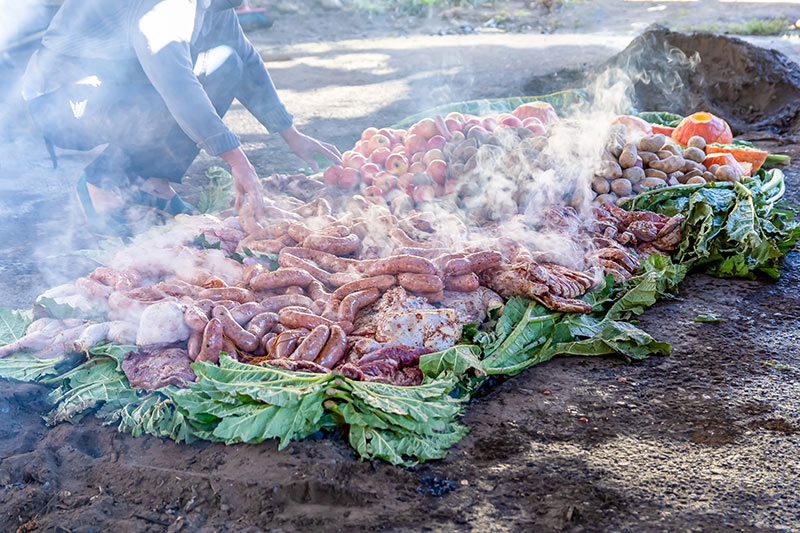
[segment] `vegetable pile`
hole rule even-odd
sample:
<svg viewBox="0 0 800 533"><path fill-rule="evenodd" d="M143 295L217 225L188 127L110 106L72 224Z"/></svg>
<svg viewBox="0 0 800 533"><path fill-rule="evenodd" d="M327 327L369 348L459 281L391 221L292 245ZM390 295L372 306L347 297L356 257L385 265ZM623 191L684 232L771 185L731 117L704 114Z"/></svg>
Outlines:
<svg viewBox="0 0 800 533"><path fill-rule="evenodd" d="M199 439L231 443L279 439L281 449L296 439L341 432L360 458L408 464L442 457L468 430L457 420L471 396L495 376L510 376L559 355L618 355L630 361L670 352L669 344L657 341L628 321L674 289L692 268L722 277L778 276L781 259L800 237L794 210L780 203L784 190L783 173L758 167L776 162L759 151L725 138L725 128L702 126L722 119L697 113L689 119L659 112L620 118L610 131L611 143L599 147L598 166L618 164L621 174L605 183L617 196L604 199L595 188L595 207L589 208L591 178L564 186L534 221L515 214L525 212L530 183L554 168L546 149L561 128L576 128L578 123L560 120L554 106L516 99L503 102L469 103L436 110L437 119L413 118L394 140L376 130L358 142L373 154L380 149L427 165L417 173L404 172L371 177L369 164L351 155L343 167L326 171L329 187L301 187L326 197L303 202L284 197L269 208L271 220L258 220L246 209L238 216L188 217L138 240L170 251L168 262L123 262L143 249L130 245L101 259L109 264L65 290L45 292L32 312L0 310L0 377L53 386L48 424L78 419L89 411L123 431L189 442ZM434 207L434 197L462 208L487 199L471 186L500 169L515 188L514 203L503 212L489 203L465 222ZM672 175L662 183L638 181L623 192L613 181L653 163L663 165L680 157L683 176ZM580 251L563 258L517 234L528 231L547 236L561 248ZM704 164L717 153L726 156L718 169ZM469 124L478 108L495 116ZM358 174L353 184L342 178L349 168ZM522 165L537 171L512 177ZM132 312L139 328L126 328ZM491 152L491 165L476 164ZM646 165L641 153L656 154ZM224 203L209 195L208 205ZM460 169L475 157L473 169Z"/></svg>

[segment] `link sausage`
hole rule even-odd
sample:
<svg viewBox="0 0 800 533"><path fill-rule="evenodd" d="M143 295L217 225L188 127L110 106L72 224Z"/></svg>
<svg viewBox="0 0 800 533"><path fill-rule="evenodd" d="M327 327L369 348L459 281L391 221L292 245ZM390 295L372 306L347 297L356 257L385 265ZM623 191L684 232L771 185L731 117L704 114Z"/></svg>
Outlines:
<svg viewBox="0 0 800 533"><path fill-rule="evenodd" d="M237 347L246 352L254 351L258 344L258 339L251 333L247 331L234 320L229 310L222 306L218 306L213 309L212 313L214 317L219 319L222 324L225 336L233 342Z"/></svg>
<svg viewBox="0 0 800 533"><path fill-rule="evenodd" d="M291 328L302 328L311 329L321 325L331 326L334 322L311 313L304 309L295 307L288 307L280 310L278 314L280 323L286 327Z"/></svg>
<svg viewBox="0 0 800 533"><path fill-rule="evenodd" d="M338 288L333 294L333 299L337 300L341 300L346 296L351 293L362 290L372 288L376 288L383 291L389 288L395 284L396 278L390 275L377 275L379 276L369 277L348 283Z"/></svg>
<svg viewBox="0 0 800 533"><path fill-rule="evenodd" d="M461 292L470 292L478 289L480 282L478 276L474 273L470 272L470 273L454 276L449 276L445 278L445 287L447 290Z"/></svg>
<svg viewBox="0 0 800 533"><path fill-rule="evenodd" d="M438 274L436 266L429 260L423 257L406 255L397 255L376 260L366 271L367 276L376 276L386 274L392 275L404 272L427 274Z"/></svg>
<svg viewBox="0 0 800 533"><path fill-rule="evenodd" d="M280 252L283 254L290 254L300 258L312 261L321 268L336 272L343 272L353 269L357 270L362 262L354 259L339 257L330 253L323 251L306 248L296 247L287 247Z"/></svg>
<svg viewBox="0 0 800 533"><path fill-rule="evenodd" d="M254 290L267 290L286 287L295 285L305 287L313 281L312 277L308 272L294 268L281 268L271 272L264 272L255 277L251 280L250 285Z"/></svg>
<svg viewBox="0 0 800 533"><path fill-rule="evenodd" d="M331 369L343 358L347 347L347 340L345 332L337 325L331 326L328 340L315 360L316 363L326 368Z"/></svg>
<svg viewBox="0 0 800 533"><path fill-rule="evenodd" d="M320 300L324 300L325 302L330 301L332 295L326 291L322 284L318 281L314 281L307 287L308 295L316 302Z"/></svg>
<svg viewBox="0 0 800 533"><path fill-rule="evenodd" d="M406 273L399 273L397 277L398 284L405 289L415 292L436 292L444 289L444 284L439 276L428 274Z"/></svg>
<svg viewBox="0 0 800 533"><path fill-rule="evenodd" d="M302 339L308 332L304 330L289 330L277 336L274 346L274 350L273 354L274 358L288 358L294 351L300 339Z"/></svg>
<svg viewBox="0 0 800 533"><path fill-rule="evenodd" d="M192 361L196 360L201 349L203 345L203 332L193 332L190 336L187 343L187 352L189 357Z"/></svg>
<svg viewBox="0 0 800 533"><path fill-rule="evenodd" d="M232 300L241 303L249 302L255 300L252 292L246 289L238 287L226 287L224 288L216 288L204 289L198 293L198 298L203 299L209 299L218 303L221 300Z"/></svg>
<svg viewBox="0 0 800 533"><path fill-rule="evenodd" d="M193 331L202 333L209 321L208 315L196 305L189 305L184 312L184 321L189 328Z"/></svg>
<svg viewBox="0 0 800 533"><path fill-rule="evenodd" d="M312 276L321 282L326 284L330 283L331 274L328 272L318 267L305 259L296 256L289 253L285 253L282 250L278 257L278 263L281 267L288 268L294 268L306 271Z"/></svg>
<svg viewBox="0 0 800 533"><path fill-rule="evenodd" d="M503 257L499 252L493 251L482 251L469 254L466 258L472 265L471 270L476 273L478 273L498 265L503 261Z"/></svg>
<svg viewBox="0 0 800 533"><path fill-rule="evenodd" d="M318 356L325 345L329 337L330 328L326 325L319 325L312 330L299 344L290 357L290 359L308 361L314 361Z"/></svg>
<svg viewBox="0 0 800 533"><path fill-rule="evenodd" d="M219 360L219 352L223 349L224 333L222 324L218 318L212 318L208 323L203 333L203 337L201 349L197 356L196 361L208 361L216 364Z"/></svg>
<svg viewBox="0 0 800 533"><path fill-rule="evenodd" d="M265 312L257 315L250 320L246 327L246 331L252 333L257 339L261 339L264 335L272 329L278 321L278 314L270 312Z"/></svg>
<svg viewBox="0 0 800 533"><path fill-rule="evenodd" d="M358 248L360 241L357 235L352 234L342 237L337 237L316 233L318 234L312 234L305 238L302 242L303 247L322 251L336 255L347 255L352 253Z"/></svg>
<svg viewBox="0 0 800 533"><path fill-rule="evenodd" d="M357 273L353 272L338 272L330 275L329 280L330 284L336 287L342 286L346 284L363 278L363 276Z"/></svg>
<svg viewBox="0 0 800 533"><path fill-rule="evenodd" d="M254 302L249 302L247 303L241 304L232 309L230 307L229 309L233 318L238 324L243 326L249 322L252 318L266 311L260 303Z"/></svg>
<svg viewBox="0 0 800 533"><path fill-rule="evenodd" d="M344 297L339 306L338 311L338 318L340 321L353 322L357 313L362 309L375 302L380 296L380 291L375 287L363 290L352 293Z"/></svg>

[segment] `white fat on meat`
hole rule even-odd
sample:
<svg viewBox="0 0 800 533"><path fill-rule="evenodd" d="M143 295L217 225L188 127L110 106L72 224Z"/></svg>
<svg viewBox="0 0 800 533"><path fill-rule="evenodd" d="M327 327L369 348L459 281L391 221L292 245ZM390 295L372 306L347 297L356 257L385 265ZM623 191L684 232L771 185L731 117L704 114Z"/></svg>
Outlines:
<svg viewBox="0 0 800 533"><path fill-rule="evenodd" d="M445 307L450 308L455 310L458 316L459 321L462 326L466 324L474 323L481 324L486 318L488 309L495 306L503 306L503 299L497 293L481 285L477 290L468 292L444 291L444 296L439 304Z"/></svg>
<svg viewBox="0 0 800 533"><path fill-rule="evenodd" d="M157 344L169 344L187 340L191 332L183 319L183 309L177 302L169 301L162 301L149 306L142 312L136 337L136 345L143 346Z"/></svg>
<svg viewBox="0 0 800 533"><path fill-rule="evenodd" d="M425 348L434 352L450 348L460 340L462 328L455 310L448 308L441 309L404 311L400 311L388 314L379 321L375 337L377 341L390 345L404 345L414 348Z"/></svg>

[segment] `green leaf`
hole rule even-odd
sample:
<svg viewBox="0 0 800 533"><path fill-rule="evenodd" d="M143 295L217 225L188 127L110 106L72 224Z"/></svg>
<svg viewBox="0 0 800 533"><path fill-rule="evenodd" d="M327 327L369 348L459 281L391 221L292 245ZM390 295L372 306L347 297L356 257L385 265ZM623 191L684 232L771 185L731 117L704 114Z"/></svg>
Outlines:
<svg viewBox="0 0 800 533"><path fill-rule="evenodd" d="M703 313L698 315L694 320L696 322L720 322L728 320L715 313L710 312L708 313Z"/></svg>
<svg viewBox="0 0 800 533"><path fill-rule="evenodd" d="M455 388L456 380L451 376L433 380L429 380L421 385L412 387L404 387L381 383L353 381L348 379L344 380L353 396L371 407L387 413L407 416L419 422L427 422L439 418L450 418L458 414L462 407L462 400L448 396L449 392Z"/></svg>
<svg viewBox="0 0 800 533"><path fill-rule="evenodd" d="M216 213L224 210L230 207L234 197L232 183L233 183L231 174L220 167L212 166L205 172L210 181L210 185L200 193L197 204L197 210L201 213Z"/></svg>
<svg viewBox="0 0 800 533"><path fill-rule="evenodd" d="M650 123L667 127L677 127L684 117L673 113L665 112L640 112L637 116Z"/></svg>
<svg viewBox="0 0 800 533"><path fill-rule="evenodd" d="M168 393L172 392L172 387L168 387L159 392L153 392L143 397L137 402L131 403L105 414L106 424L118 423L118 431L129 433L136 437L146 433L160 438L167 438L180 442L192 443L196 438L193 429L186 418L177 408L171 398L160 392Z"/></svg>
<svg viewBox="0 0 800 533"><path fill-rule="evenodd" d="M79 318L89 320L102 321L106 321L106 314L98 310L93 309L88 311L79 308L75 308L67 304L62 304L51 298L39 296L34 305L44 310L49 317L61 320L73 318Z"/></svg>
<svg viewBox="0 0 800 533"><path fill-rule="evenodd" d="M420 461L443 458L447 454L447 449L459 441L467 432L467 428L459 424L453 423L435 434L421 435L409 432L396 432L391 430L365 426L351 426L349 432L349 441L361 458L368 459L382 459L396 465L410 466Z"/></svg>
<svg viewBox="0 0 800 533"><path fill-rule="evenodd" d="M125 241L119 237L111 237L98 241L96 249L84 249L71 252L71 255L85 257L101 265L105 265L109 263L116 253L125 246Z"/></svg>
<svg viewBox="0 0 800 533"><path fill-rule="evenodd" d="M57 375L59 372L58 368L69 356L62 356L57 358L47 359L42 359L19 353L4 358L0 358L0 378L17 381L26 382L38 381L47 376Z"/></svg>
<svg viewBox="0 0 800 533"><path fill-rule="evenodd" d="M458 345L446 350L434 353L422 355L420 358L419 367L422 372L427 375L434 378L439 376L446 371L450 371L457 376L461 376L470 370L474 370L474 375L481 376L485 374L480 358L480 350L477 346L469 345Z"/></svg>
<svg viewBox="0 0 800 533"><path fill-rule="evenodd" d="M29 311L13 310L4 308L0 308L0 347L15 342L24 336L27 328L33 320L33 314Z"/></svg>

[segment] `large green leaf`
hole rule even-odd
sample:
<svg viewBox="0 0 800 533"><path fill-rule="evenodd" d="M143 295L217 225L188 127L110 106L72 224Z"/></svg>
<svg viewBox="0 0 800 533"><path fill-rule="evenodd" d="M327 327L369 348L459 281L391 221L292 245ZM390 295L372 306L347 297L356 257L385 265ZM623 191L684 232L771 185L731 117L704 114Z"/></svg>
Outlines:
<svg viewBox="0 0 800 533"><path fill-rule="evenodd" d="M427 375L434 378L439 376L446 371L450 371L457 376L461 376L472 369L477 376L486 375L481 363L479 347L472 345L458 345L443 351L422 355L420 358L419 367L422 372Z"/></svg>
<svg viewBox="0 0 800 533"><path fill-rule="evenodd" d="M64 356L48 359L41 359L22 353L18 353L4 358L0 358L0 378L24 382L29 382L38 381L48 376L58 375L60 371L59 367L69 356Z"/></svg>
<svg viewBox="0 0 800 533"><path fill-rule="evenodd" d="M29 311L23 311L0 308L0 346L10 344L18 340L25 335L26 329L33 319L33 314Z"/></svg>

